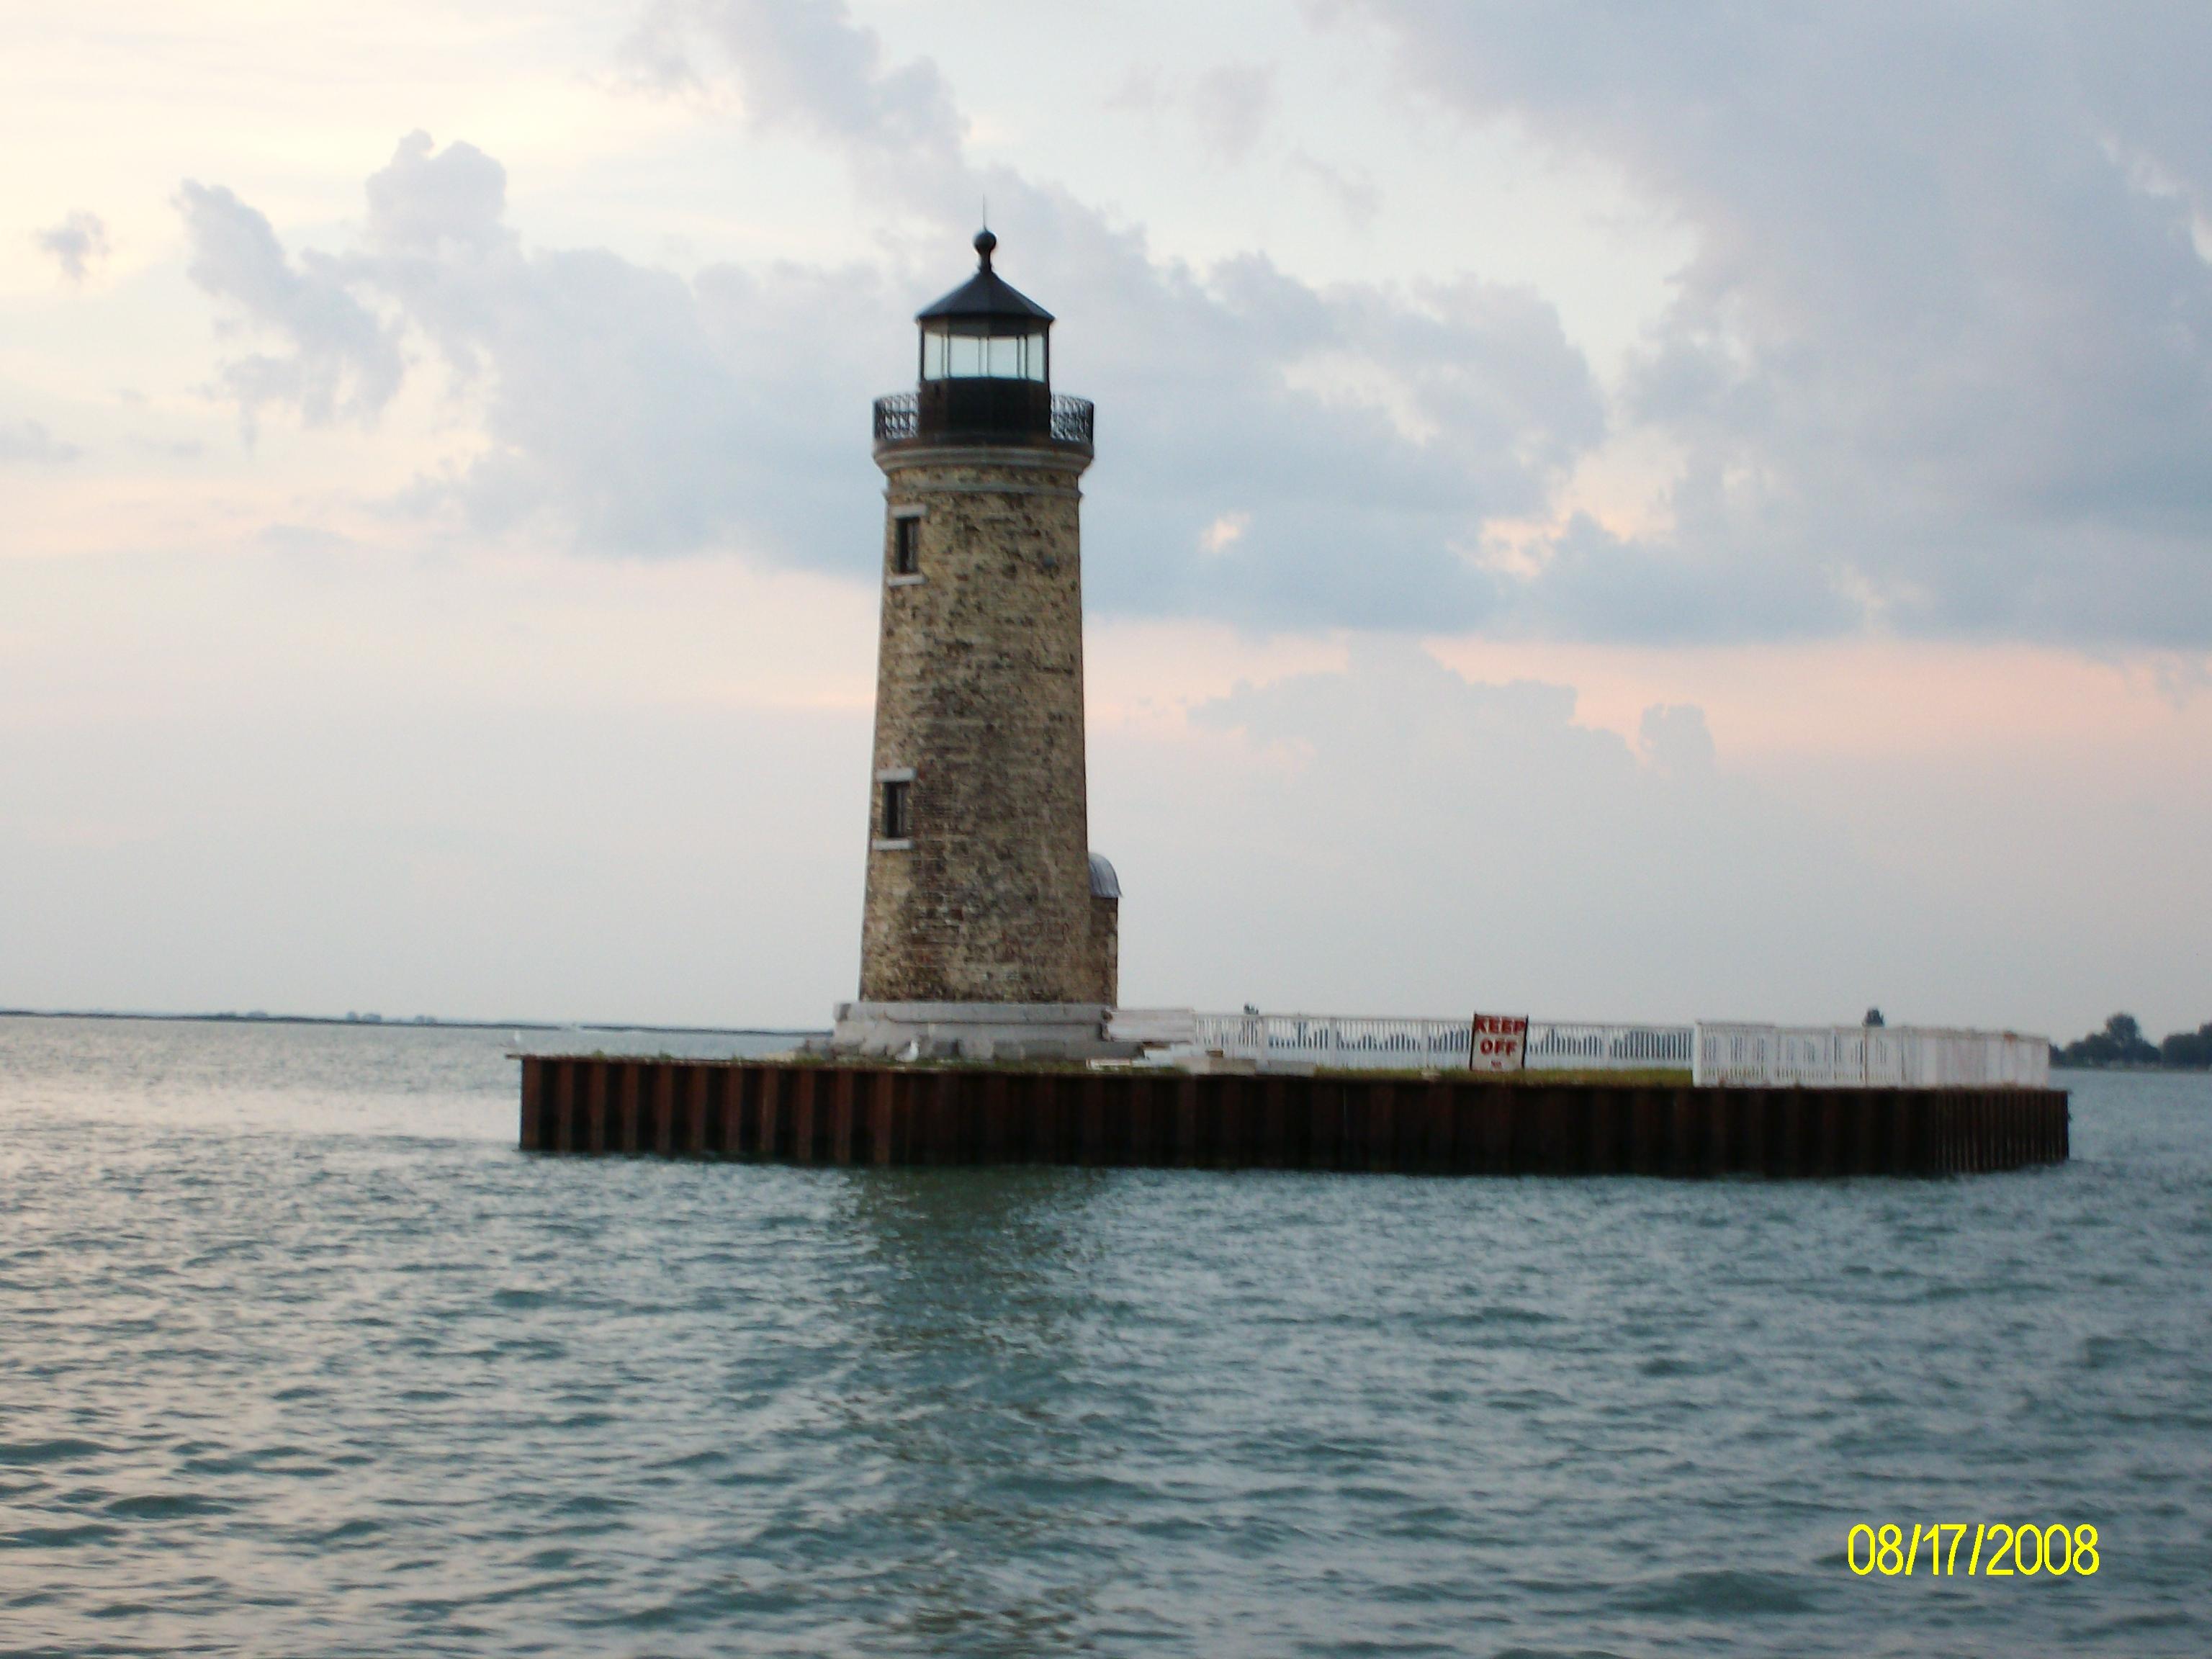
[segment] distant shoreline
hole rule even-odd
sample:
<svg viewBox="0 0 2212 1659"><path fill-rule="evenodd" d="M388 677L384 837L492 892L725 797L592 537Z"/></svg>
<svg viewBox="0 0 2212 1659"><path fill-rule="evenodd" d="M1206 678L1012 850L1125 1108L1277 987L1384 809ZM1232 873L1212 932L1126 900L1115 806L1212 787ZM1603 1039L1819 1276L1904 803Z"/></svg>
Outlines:
<svg viewBox="0 0 2212 1659"><path fill-rule="evenodd" d="M0 1008L0 1018L331 1026L380 1030L493 1030L544 1031L632 1031L662 1035L798 1036L822 1035L823 1028L729 1028L609 1022L547 1021L540 1019L475 1020L423 1017L365 1018L356 1017L224 1012L189 1013Z"/></svg>
<svg viewBox="0 0 2212 1659"><path fill-rule="evenodd" d="M2051 1069L2055 1072L2111 1073L2135 1073L2184 1075L2204 1073L2208 1069L2205 1066L2174 1065L2156 1063L2113 1062L2109 1063L2053 1061Z"/></svg>

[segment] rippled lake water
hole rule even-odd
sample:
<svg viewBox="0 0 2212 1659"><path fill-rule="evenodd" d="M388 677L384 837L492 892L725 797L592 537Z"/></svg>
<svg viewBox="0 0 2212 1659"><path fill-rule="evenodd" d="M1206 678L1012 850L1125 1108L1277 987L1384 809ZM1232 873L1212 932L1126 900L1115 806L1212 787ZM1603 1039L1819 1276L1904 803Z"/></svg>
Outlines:
<svg viewBox="0 0 2212 1659"><path fill-rule="evenodd" d="M1948 1181L1706 1182L1133 1170L833 1170L520 1155L509 1033L0 1019L0 1651L39 1654L2117 1654L2212 1653L2212 1088L2203 1078L2073 1075L2075 1161L2063 1168ZM1855 1577L1844 1535L1860 1520L2092 1522L2102 1540L2095 1577Z"/></svg>

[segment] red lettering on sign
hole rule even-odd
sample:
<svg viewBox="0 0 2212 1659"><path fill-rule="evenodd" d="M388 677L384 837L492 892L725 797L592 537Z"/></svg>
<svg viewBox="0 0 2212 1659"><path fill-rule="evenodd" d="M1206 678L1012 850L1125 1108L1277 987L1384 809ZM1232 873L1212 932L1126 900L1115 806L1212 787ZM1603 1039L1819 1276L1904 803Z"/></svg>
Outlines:
<svg viewBox="0 0 2212 1659"><path fill-rule="evenodd" d="M1495 1072L1516 1071L1523 1067L1528 1019L1524 1016L1477 1015L1471 1018L1469 1064L1477 1069Z"/></svg>

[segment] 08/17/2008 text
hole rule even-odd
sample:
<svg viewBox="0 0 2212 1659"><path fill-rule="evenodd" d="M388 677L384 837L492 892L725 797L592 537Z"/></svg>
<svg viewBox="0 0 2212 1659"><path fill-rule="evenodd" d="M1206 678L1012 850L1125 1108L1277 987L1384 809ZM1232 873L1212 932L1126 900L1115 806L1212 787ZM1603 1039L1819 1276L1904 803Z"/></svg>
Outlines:
<svg viewBox="0 0 2212 1659"><path fill-rule="evenodd" d="M1964 1576L1989 1577L2091 1577L2099 1572L2098 1530L2094 1524L2038 1526L1998 1522L1976 1524ZM1857 1576L1913 1577L1917 1565L1931 1577L1958 1577L1960 1549L1968 1530L1965 1522L1914 1524L1909 1541L1899 1523L1885 1523L1878 1528L1863 1521L1850 1528L1846 1539L1846 1559Z"/></svg>

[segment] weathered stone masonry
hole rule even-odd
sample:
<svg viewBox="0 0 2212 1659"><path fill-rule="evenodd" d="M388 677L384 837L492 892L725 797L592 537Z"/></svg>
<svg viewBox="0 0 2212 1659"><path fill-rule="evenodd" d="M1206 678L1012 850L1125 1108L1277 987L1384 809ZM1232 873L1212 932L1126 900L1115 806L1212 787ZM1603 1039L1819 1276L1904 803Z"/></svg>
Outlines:
<svg viewBox="0 0 2212 1659"><path fill-rule="evenodd" d="M1113 987L1095 936L1087 842L1079 481L1090 459L1086 446L988 447L969 442L939 447L881 445L877 457L887 477L884 592L873 761L878 781L911 769L912 844L891 843L872 821L860 993L864 1002L1110 1002ZM895 569L898 520L919 514L915 573Z"/></svg>

